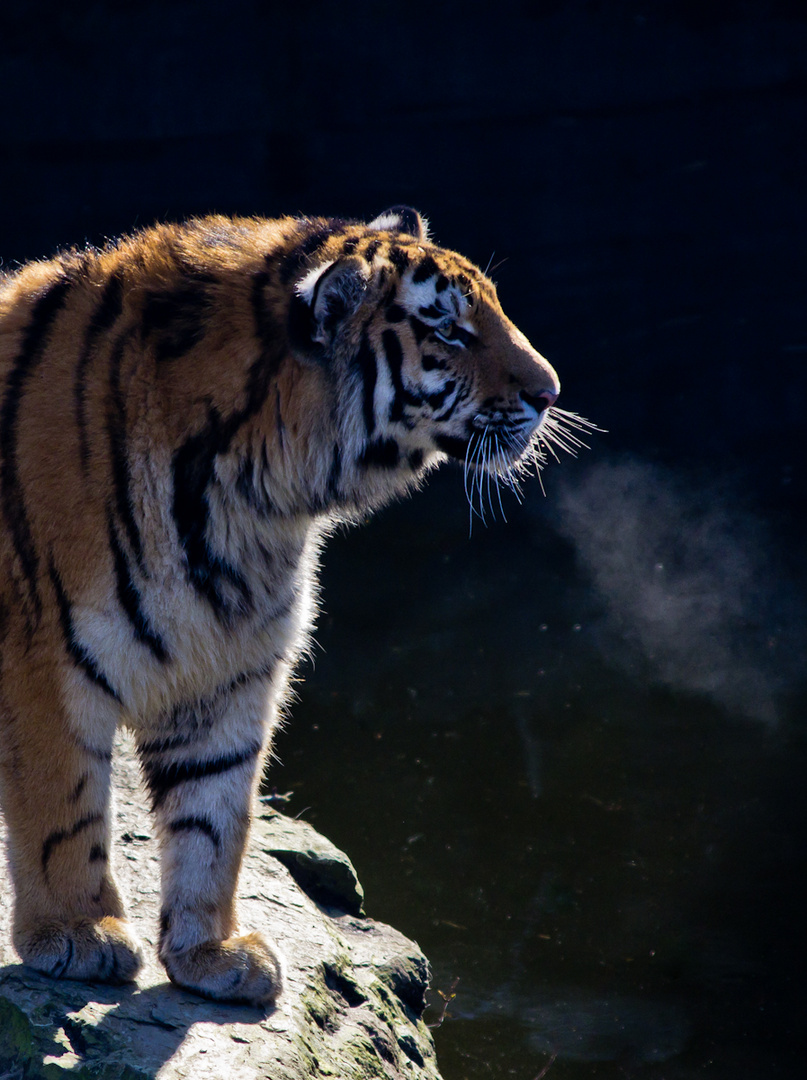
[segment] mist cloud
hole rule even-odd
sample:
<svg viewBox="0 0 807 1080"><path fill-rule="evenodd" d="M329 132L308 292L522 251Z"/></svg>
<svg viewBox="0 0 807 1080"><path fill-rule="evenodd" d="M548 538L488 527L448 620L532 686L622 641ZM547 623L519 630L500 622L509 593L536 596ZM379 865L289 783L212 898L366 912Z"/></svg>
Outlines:
<svg viewBox="0 0 807 1080"><path fill-rule="evenodd" d="M645 462L626 460L595 464L575 483L566 482L559 494L559 527L574 543L604 603L605 613L600 639L609 660L677 690L705 695L732 712L773 722L777 717L777 698L801 672L803 611L792 587L776 569L772 545L762 523L740 508L729 492L690 486L667 470Z"/></svg>

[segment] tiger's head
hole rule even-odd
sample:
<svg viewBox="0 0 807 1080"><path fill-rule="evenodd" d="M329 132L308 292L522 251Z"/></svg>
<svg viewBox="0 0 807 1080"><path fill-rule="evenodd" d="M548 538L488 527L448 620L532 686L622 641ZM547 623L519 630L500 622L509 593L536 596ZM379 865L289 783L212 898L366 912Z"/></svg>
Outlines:
<svg viewBox="0 0 807 1080"><path fill-rule="evenodd" d="M494 285L478 268L458 254L430 243L424 220L412 209L397 206L366 225L318 221L310 239L287 256L299 263L289 315L290 342L298 354L326 368L340 395L339 415L350 418L341 438L363 470L364 484L416 475L447 456L465 464L467 489L473 509L475 484L481 502L483 475L511 484L526 465L540 466L550 445L576 438L568 431L571 416L554 407L561 387L556 372L503 312Z"/></svg>

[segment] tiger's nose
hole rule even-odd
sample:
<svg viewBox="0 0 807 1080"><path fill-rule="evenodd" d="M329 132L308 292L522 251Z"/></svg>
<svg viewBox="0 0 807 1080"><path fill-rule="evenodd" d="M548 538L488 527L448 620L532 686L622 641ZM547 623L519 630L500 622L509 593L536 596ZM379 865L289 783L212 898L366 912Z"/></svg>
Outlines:
<svg viewBox="0 0 807 1080"><path fill-rule="evenodd" d="M536 410L539 414L547 408L555 403L558 397L558 393L548 390L544 390L534 395L522 390L520 394L522 400Z"/></svg>

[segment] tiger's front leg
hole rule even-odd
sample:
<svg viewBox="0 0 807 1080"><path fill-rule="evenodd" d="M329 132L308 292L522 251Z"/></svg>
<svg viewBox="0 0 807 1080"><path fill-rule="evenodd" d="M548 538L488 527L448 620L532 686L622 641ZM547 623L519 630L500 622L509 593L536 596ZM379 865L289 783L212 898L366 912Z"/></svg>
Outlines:
<svg viewBox="0 0 807 1080"><path fill-rule="evenodd" d="M9 834L7 855L15 887L13 941L25 964L52 977L118 983L133 980L142 963L141 949L124 916L124 908L109 867L110 771L117 709L112 701L95 687L86 688L85 725L70 721L54 684L40 675L22 684L26 692L18 698L16 684L7 685L0 720L0 791Z"/></svg>
<svg viewBox="0 0 807 1080"><path fill-rule="evenodd" d="M258 1005L272 1002L282 990L282 963L274 948L258 933L238 934L235 904L236 887L265 750L266 732L266 687L253 685L228 692L226 705L180 707L172 713L173 732L156 737L138 736L138 747L156 818L161 851L162 875L159 956L172 982L213 999L247 1002Z"/></svg>

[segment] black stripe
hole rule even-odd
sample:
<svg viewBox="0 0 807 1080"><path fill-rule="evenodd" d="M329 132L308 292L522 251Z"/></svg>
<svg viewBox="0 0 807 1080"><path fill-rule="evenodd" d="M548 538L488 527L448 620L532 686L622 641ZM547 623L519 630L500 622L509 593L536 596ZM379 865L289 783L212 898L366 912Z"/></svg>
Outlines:
<svg viewBox="0 0 807 1080"><path fill-rule="evenodd" d="M237 491L244 499L251 511L267 516L282 516L282 512L269 494L267 488L271 472L267 449L266 437L261 440L260 454L257 462L250 453L240 463L235 486ZM281 449L283 444L283 422L278 420ZM279 394L277 400L279 407Z"/></svg>
<svg viewBox="0 0 807 1080"><path fill-rule="evenodd" d="M450 418L466 395L461 392L459 392L442 412L434 417L434 421L442 422Z"/></svg>
<svg viewBox="0 0 807 1080"><path fill-rule="evenodd" d="M269 512L272 504L266 497L264 487L256 477L256 464L252 456L248 454L240 463L235 485L236 490L242 497L251 511L263 514Z"/></svg>
<svg viewBox="0 0 807 1080"><path fill-rule="evenodd" d="M113 755L111 749L99 749L83 742L77 742L81 751L98 761L105 763L111 763Z"/></svg>
<svg viewBox="0 0 807 1080"><path fill-rule="evenodd" d="M416 268L412 276L412 283L419 284L440 273L440 269L436 261L431 255L427 255L424 259L422 259Z"/></svg>
<svg viewBox="0 0 807 1080"><path fill-rule="evenodd" d="M439 434L434 437L435 441L439 448L449 455L460 460L464 460L467 454L470 440L466 438L442 434Z"/></svg>
<svg viewBox="0 0 807 1080"><path fill-rule="evenodd" d="M74 394L75 412L79 441L79 448L82 470L86 473L89 460L89 446L86 425L86 392L85 381L88 368L93 356L93 351L98 337L110 328L121 314L123 299L123 285L121 273L116 271L108 280L96 309L88 324L77 366L74 384Z"/></svg>
<svg viewBox="0 0 807 1080"><path fill-rule="evenodd" d="M371 441L365 448L359 462L364 467L373 466L390 469L398 466L400 454L397 442L392 438Z"/></svg>
<svg viewBox="0 0 807 1080"><path fill-rule="evenodd" d="M382 333L382 342L394 389L394 395L389 407L389 421L397 421L405 423L409 427L414 425L404 417L404 405L417 405L421 403L421 399L404 387L402 376L403 350L398 334L390 328Z"/></svg>
<svg viewBox="0 0 807 1080"><path fill-rule="evenodd" d="M401 371L403 358L403 352L399 337L394 330L385 330L382 335L382 342L394 389L394 395L389 407L389 420L398 421L403 418L403 388Z"/></svg>
<svg viewBox="0 0 807 1080"><path fill-rule="evenodd" d="M61 978L65 971L69 970L74 954L75 948L73 938L67 935L67 948L66 955L51 968L49 974L54 978Z"/></svg>
<svg viewBox="0 0 807 1080"><path fill-rule="evenodd" d="M206 729L197 718L209 717L233 694L258 680L266 679L274 670L274 663L249 671L243 672L216 688L207 698L190 702L179 703L161 717L160 726L165 729L174 729L183 724L190 725L191 730L185 730L172 735L144 742L138 740L138 752L142 755L156 755L187 747L206 737Z"/></svg>
<svg viewBox="0 0 807 1080"><path fill-rule="evenodd" d="M70 829L53 831L45 840L42 846L41 860L42 870L46 873L49 860L55 848L63 842L74 838L92 825L103 821L103 814L96 813L87 816L76 822Z"/></svg>
<svg viewBox="0 0 807 1080"><path fill-rule="evenodd" d="M203 339L206 328L206 318L210 305L208 286L216 283L216 278L211 274L195 270L183 269L182 284L174 288L160 291L152 290L145 294L140 325L143 338L150 338L154 344L156 360L160 362L179 359Z"/></svg>
<svg viewBox="0 0 807 1080"><path fill-rule="evenodd" d="M77 666L81 668L91 681L115 700L120 701L119 696L98 667L87 649L77 638L72 615L72 606L66 594L61 578L52 562L48 565L50 577L56 596L65 643L68 654Z"/></svg>
<svg viewBox="0 0 807 1080"><path fill-rule="evenodd" d="M371 264L376 254L381 246L381 239L375 238L370 242L362 253L362 256L368 264Z"/></svg>
<svg viewBox="0 0 807 1080"><path fill-rule="evenodd" d="M108 857L107 852L103 846L99 844L95 844L91 848L89 855L89 862L108 862Z"/></svg>
<svg viewBox="0 0 807 1080"><path fill-rule="evenodd" d="M88 777L85 775L81 777L73 791L69 797L69 802L77 802L81 796L86 785Z"/></svg>
<svg viewBox="0 0 807 1080"><path fill-rule="evenodd" d="M211 760L174 762L164 765L159 765L153 762L143 761L143 770L146 782L152 797L152 810L158 809L173 789L181 783L202 780L231 770L254 760L260 753L261 743L255 743L239 753Z"/></svg>
<svg viewBox="0 0 807 1080"><path fill-rule="evenodd" d="M128 331L118 336L111 353L109 363L110 370L109 381L110 394L107 419L107 428L110 448L116 511L126 533L130 547L135 557L139 570L144 571L142 538L135 517L130 484L131 477L128 457L125 404L120 385L120 373L123 351L130 335Z"/></svg>
<svg viewBox="0 0 807 1080"><path fill-rule="evenodd" d="M29 583L30 599L37 621L41 613L41 603L37 591L39 561L32 535L19 475L17 457L17 428L20 406L25 384L42 357L47 338L56 317L64 305L71 285L69 279L63 278L54 283L36 302L23 338L21 351L7 381L0 417L0 450L2 454L2 466L0 470L0 483L2 487L2 511L24 574Z"/></svg>
<svg viewBox="0 0 807 1080"><path fill-rule="evenodd" d="M161 944L170 927L171 919L171 910L162 909L159 918L159 926L160 944Z"/></svg>
<svg viewBox="0 0 807 1080"><path fill-rule="evenodd" d="M342 457L340 447L338 443L334 443L333 450L331 467L329 472L326 489L327 493L327 498L332 501L339 499L339 483L341 478L342 468Z"/></svg>
<svg viewBox="0 0 807 1080"><path fill-rule="evenodd" d="M285 342L283 328L266 303L265 287L270 275L266 272L255 276L251 298L255 330L261 346L260 354L250 367L246 382L246 403L242 411L232 414L224 430L225 443L217 452L224 452L237 431L244 422L258 413L264 404L270 388L277 375L284 353Z"/></svg>
<svg viewBox="0 0 807 1080"><path fill-rule="evenodd" d="M160 754L173 751L190 745L199 740L199 732L195 730L192 732L175 735L138 744L138 752L145 756ZM181 706L177 706L171 713L172 718Z"/></svg>
<svg viewBox="0 0 807 1080"><path fill-rule="evenodd" d="M466 347L471 345L478 340L476 335L454 324L452 331L452 340L460 343Z"/></svg>
<svg viewBox="0 0 807 1080"><path fill-rule="evenodd" d="M398 247L392 247L388 253L389 260L396 269L402 273L407 269L410 263L410 258L406 251Z"/></svg>
<svg viewBox="0 0 807 1080"><path fill-rule="evenodd" d="M285 452L285 423L282 415L280 391L276 386L275 395L275 408L276 430L278 441L279 450L282 456Z"/></svg>
<svg viewBox="0 0 807 1080"><path fill-rule="evenodd" d="M331 236L339 235L344 231L344 227L336 226L322 226L312 232L287 254L280 262L279 274L280 280L284 285L288 284L303 268L311 255Z"/></svg>
<svg viewBox="0 0 807 1080"><path fill-rule="evenodd" d="M207 600L220 618L247 610L251 602L250 590L243 576L230 564L211 549L206 537L209 512L208 490L212 482L214 463L217 448L226 441L218 411L211 409L207 426L201 433L188 439L174 455L172 467L174 484L173 515L187 563L189 579L199 594Z"/></svg>
<svg viewBox="0 0 807 1080"><path fill-rule="evenodd" d="M424 394L424 399L429 405L435 411L441 408L447 398L453 391L456 387L456 380L448 380L442 389L438 392Z"/></svg>
<svg viewBox="0 0 807 1080"><path fill-rule="evenodd" d="M273 275L271 270L267 269L255 274L252 284L251 297L251 303L256 333L263 349L268 350L277 349L280 327L266 302L265 291Z"/></svg>
<svg viewBox="0 0 807 1080"><path fill-rule="evenodd" d="M174 453L172 467L174 488L173 501L173 516L186 557L189 578L197 590L213 607L219 618L245 610L251 605L251 595L246 581L236 568L214 553L207 540L210 511L208 492L215 480L214 471L216 457L227 452L238 431L263 408L283 358L284 336L281 328L266 305L264 291L271 272L265 270L255 276L251 296L256 333L261 345L261 350L249 369L246 380L244 406L225 418L211 406L205 427L198 433L189 437Z"/></svg>
<svg viewBox="0 0 807 1080"><path fill-rule="evenodd" d="M176 833L184 831L197 831L201 832L209 838L217 850L221 847L221 833L211 821L205 817L191 816L187 816L169 823L168 828L172 833Z"/></svg>
<svg viewBox="0 0 807 1080"><path fill-rule="evenodd" d="M318 352L322 350L320 344L314 341L316 327L311 307L294 291L289 300L287 316L287 332L290 345L294 350L305 353Z"/></svg>
<svg viewBox="0 0 807 1080"><path fill-rule="evenodd" d="M421 365L424 371L429 371L437 369L442 370L446 368L446 362L443 360L430 354L422 354L421 359Z"/></svg>
<svg viewBox="0 0 807 1080"><path fill-rule="evenodd" d="M161 638L153 630L141 606L139 593L132 577L131 570L122 547L119 541L111 513L108 513L108 531L110 547L112 553L118 601L132 626L138 641L149 649L158 661L165 662L168 658L167 650Z"/></svg>
<svg viewBox="0 0 807 1080"><path fill-rule="evenodd" d="M362 379L363 391L363 412L367 437L371 437L375 429L374 397L377 379L377 360L369 341L368 335L364 333L362 338L356 359Z"/></svg>
<svg viewBox="0 0 807 1080"><path fill-rule="evenodd" d="M216 409L211 408L205 428L197 434L188 438L174 454L172 464L174 488L173 497L173 517L188 561L191 579L201 587L202 567L207 561L207 546L205 538L209 510L206 492L212 482L214 462L218 446L223 442L221 417Z"/></svg>
<svg viewBox="0 0 807 1080"><path fill-rule="evenodd" d="M411 327L416 341L419 344L432 332L434 328L426 324L415 316L410 316L409 321Z"/></svg>

